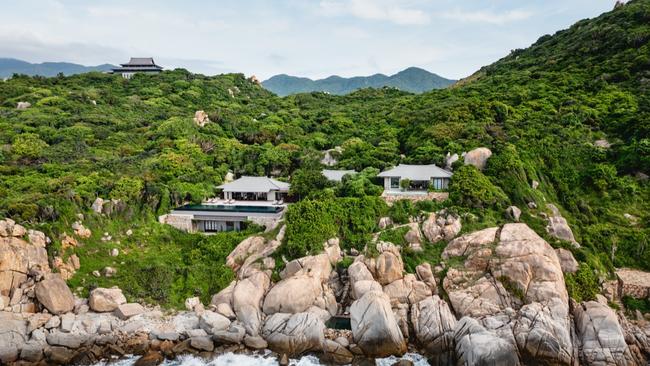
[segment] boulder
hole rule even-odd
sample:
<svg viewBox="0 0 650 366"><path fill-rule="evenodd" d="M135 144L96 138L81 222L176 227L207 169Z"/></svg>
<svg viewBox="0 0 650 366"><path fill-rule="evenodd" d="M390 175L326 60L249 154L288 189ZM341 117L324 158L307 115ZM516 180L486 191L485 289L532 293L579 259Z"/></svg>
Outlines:
<svg viewBox="0 0 650 366"><path fill-rule="evenodd" d="M443 259L448 260L449 258L467 256L478 248L480 248L495 242L498 228L494 227L481 230L467 234L455 239L448 244L441 255Z"/></svg>
<svg viewBox="0 0 650 366"><path fill-rule="evenodd" d="M480 147L472 150L468 152L464 155L464 163L467 165L472 165L481 170L485 168L487 161L492 155L492 151L489 149L484 147Z"/></svg>
<svg viewBox="0 0 650 366"><path fill-rule="evenodd" d="M407 346L400 329L391 309L390 301L387 295L382 292L376 291L371 291L366 293L358 300L353 303L350 309L351 325L354 341L361 349L367 357L386 357L390 355L401 355L406 352Z"/></svg>
<svg viewBox="0 0 650 366"><path fill-rule="evenodd" d="M194 120L193 118L195 124L200 127L204 127L206 124L210 122L209 118L207 113L202 110L199 110L195 112Z"/></svg>
<svg viewBox="0 0 650 366"><path fill-rule="evenodd" d="M27 233L29 243L30 243L35 246L44 248L47 244L48 243L48 239L43 232L30 229Z"/></svg>
<svg viewBox="0 0 650 366"><path fill-rule="evenodd" d="M452 165L461 158L459 156L457 153L451 154L448 152L445 159L445 169L450 170L452 170Z"/></svg>
<svg viewBox="0 0 650 366"><path fill-rule="evenodd" d="M422 230L425 236L430 242L434 243L444 239L448 241L456 237L462 228L461 220L456 214L449 214L446 210L442 210L436 213L430 213L427 219L422 224Z"/></svg>
<svg viewBox="0 0 650 366"><path fill-rule="evenodd" d="M457 321L446 302L442 300L437 296L431 296L411 306L411 320L416 338L427 354L435 358L435 364L454 364L454 331Z"/></svg>
<svg viewBox="0 0 650 366"><path fill-rule="evenodd" d="M114 313L119 319L126 320L134 316L141 314L145 312L145 310L143 306L137 303L127 303L119 305L115 310Z"/></svg>
<svg viewBox="0 0 650 366"><path fill-rule="evenodd" d="M403 277L404 265L398 248L393 245L387 245L381 252L381 253L376 259L367 260L366 265L377 281L382 285L388 284Z"/></svg>
<svg viewBox="0 0 650 366"><path fill-rule="evenodd" d="M69 348L76 349L80 347L84 342L86 338L84 335L76 333L67 333L59 331L53 331L48 334L46 338L49 345L54 346L63 346Z"/></svg>
<svg viewBox="0 0 650 366"><path fill-rule="evenodd" d="M241 343L244 339L246 332L245 328L241 325L235 322L233 322L227 330L219 331L214 331L213 336L213 340L219 343L227 343L237 344Z"/></svg>
<svg viewBox="0 0 650 366"><path fill-rule="evenodd" d="M434 295L437 291L437 282L434 276L432 271L431 266L428 262L424 262L416 267L416 273L418 278L423 282L428 285Z"/></svg>
<svg viewBox="0 0 650 366"><path fill-rule="evenodd" d="M329 339L325 339L322 348L323 355L321 356L321 360L329 364L348 365L353 363L354 355L346 347L338 342Z"/></svg>
<svg viewBox="0 0 650 366"><path fill-rule="evenodd" d="M35 294L37 299L50 313L58 315L72 311L75 304L73 295L63 279L57 274L49 274L45 279L37 284L35 288Z"/></svg>
<svg viewBox="0 0 650 366"><path fill-rule="evenodd" d="M188 298L186 299L184 304L186 309L190 311L192 311L199 305L201 305L201 301L199 297L191 297L193 298Z"/></svg>
<svg viewBox="0 0 650 366"><path fill-rule="evenodd" d="M554 205L549 203L545 206L551 211L551 213L548 218L548 223L546 229L550 236L561 240L570 242L576 246L579 246L575 239L572 231L567 221L561 214L558 208Z"/></svg>
<svg viewBox="0 0 650 366"><path fill-rule="evenodd" d="M88 303L90 307L90 309L96 312L110 312L115 310L118 306L126 303L127 301L121 290L117 286L112 288L97 288L90 292Z"/></svg>
<svg viewBox="0 0 650 366"><path fill-rule="evenodd" d="M199 327L207 332L207 333L212 334L213 332L227 330L231 323L229 319L222 315L212 311L206 310L199 317Z"/></svg>
<svg viewBox="0 0 650 366"><path fill-rule="evenodd" d="M236 272L246 272L243 270L261 259L273 253L282 242L278 240L271 240L267 241L263 236L252 236L245 239L236 246L234 250L230 253L226 259L226 265ZM283 232L284 228L279 231Z"/></svg>
<svg viewBox="0 0 650 366"><path fill-rule="evenodd" d="M568 273L573 273L577 272L579 265L570 251L562 248L555 249L555 250L563 272Z"/></svg>
<svg viewBox="0 0 650 366"><path fill-rule="evenodd" d="M432 295L432 291L428 285L421 281L418 281L413 274L407 274L403 279L397 280L383 287L383 291L388 295L393 307L397 304L414 304Z"/></svg>
<svg viewBox="0 0 650 366"><path fill-rule="evenodd" d="M517 349L514 345L499 337L493 332L487 330L475 319L467 317L463 317L457 324L454 333L454 339L456 346L457 365L518 365L520 364L517 354Z"/></svg>
<svg viewBox="0 0 650 366"><path fill-rule="evenodd" d="M227 287L223 289L212 297L210 305L217 306L222 303L229 304L227 305L232 306L232 302L233 294L237 281L232 281Z"/></svg>
<svg viewBox="0 0 650 366"><path fill-rule="evenodd" d="M388 228L393 225L393 220L389 217L381 217L378 223L378 226L380 230L384 230Z"/></svg>
<svg viewBox="0 0 650 366"><path fill-rule="evenodd" d="M298 276L290 277L279 282L268 292L264 301L263 310L268 315L276 313L291 313L291 314L303 312L311 306L322 293L322 289L319 277L315 277L312 275L300 275Z"/></svg>
<svg viewBox="0 0 650 366"><path fill-rule="evenodd" d="M364 280L358 281L353 283L352 288L351 295L353 299L359 299L366 293L370 291L382 291L382 287L377 281L371 280Z"/></svg>
<svg viewBox="0 0 650 366"><path fill-rule="evenodd" d="M406 225L410 229L405 233L404 237L405 241L412 246L420 246L420 245L422 241L422 235L420 231L419 224L416 222Z"/></svg>
<svg viewBox="0 0 650 366"><path fill-rule="evenodd" d="M24 102L22 101L17 103L16 108L18 110L25 110L31 107L31 103L29 102Z"/></svg>
<svg viewBox="0 0 650 366"><path fill-rule="evenodd" d="M8 364L14 361L18 358L21 349L29 337L27 330L27 326L22 316L13 313L0 311L0 364Z"/></svg>
<svg viewBox="0 0 650 366"><path fill-rule="evenodd" d="M268 344L262 337L258 336L253 336L247 335L244 339L244 344L248 347L255 350L262 350L268 348Z"/></svg>
<svg viewBox="0 0 650 366"><path fill-rule="evenodd" d="M160 364L164 361L164 357L160 352L156 351L149 351L149 352L139 358L134 364L134 366L156 366Z"/></svg>
<svg viewBox="0 0 650 366"><path fill-rule="evenodd" d="M321 350L324 339L324 334L325 326L322 320L315 314L308 312L294 314L280 313L276 313L267 318L262 331L262 336L268 343L270 349L280 354L285 353L292 357L308 352Z"/></svg>
<svg viewBox="0 0 650 366"><path fill-rule="evenodd" d="M261 303L265 293L270 285L270 279L267 274L258 271L252 274L248 277L238 282L234 288L232 301L233 303L233 309L238 319L243 325L248 335L257 336L262 324L262 318Z"/></svg>
<svg viewBox="0 0 650 366"><path fill-rule="evenodd" d="M521 214L521 210L516 206L509 206L506 210L506 215L507 217L515 222L519 222L519 221Z"/></svg>
<svg viewBox="0 0 650 366"><path fill-rule="evenodd" d="M564 306L558 298L551 298L547 304L543 304L536 302L523 306L519 312L519 317L514 326L514 337L521 353L525 359L543 360L546 364L565 365L573 365L573 347L570 330L570 320L566 313L556 314L558 308L564 310Z"/></svg>
<svg viewBox="0 0 650 366"><path fill-rule="evenodd" d="M103 207L104 203L104 201L102 198L98 197L97 197L93 203L91 207L92 211L93 211L98 214L102 214Z"/></svg>
<svg viewBox="0 0 650 366"><path fill-rule="evenodd" d="M232 320L236 319L236 315L232 309L229 303L219 303L216 307L216 312Z"/></svg>
<svg viewBox="0 0 650 366"><path fill-rule="evenodd" d="M607 306L594 301L588 301L574 307L574 316L577 335L581 344L581 360L584 364L595 365L615 365L619 366L636 364L625 339L623 332L616 315L611 308Z"/></svg>
<svg viewBox="0 0 650 366"><path fill-rule="evenodd" d="M206 336L207 337L194 337L190 338L190 345L194 348L201 351L212 352L214 349L214 343L211 338Z"/></svg>

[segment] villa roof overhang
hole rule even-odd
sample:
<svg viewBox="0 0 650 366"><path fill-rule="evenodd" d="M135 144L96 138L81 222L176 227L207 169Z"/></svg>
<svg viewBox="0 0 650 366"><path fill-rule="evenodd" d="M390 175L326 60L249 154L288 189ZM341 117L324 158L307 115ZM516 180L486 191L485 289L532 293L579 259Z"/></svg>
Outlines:
<svg viewBox="0 0 650 366"><path fill-rule="evenodd" d="M289 183L279 181L272 178L264 177L242 176L242 177L232 182L217 186L224 192L262 193L267 193L273 191L288 192L290 187Z"/></svg>

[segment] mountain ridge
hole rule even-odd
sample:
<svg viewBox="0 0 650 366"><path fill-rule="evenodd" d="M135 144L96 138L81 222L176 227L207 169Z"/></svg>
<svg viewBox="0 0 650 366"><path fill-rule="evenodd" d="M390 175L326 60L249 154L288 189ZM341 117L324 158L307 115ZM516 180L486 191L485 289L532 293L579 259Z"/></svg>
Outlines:
<svg viewBox="0 0 650 366"><path fill-rule="evenodd" d="M418 67L409 67L392 75L387 75L380 73L367 76L356 76L347 78L337 75L333 75L320 79L313 79L285 74L277 74L261 83L265 88L281 96L285 96L293 94L318 91L327 92L331 94L342 95L348 94L357 90L370 87L374 88L389 87L394 87L403 91L415 93L421 93L436 89L441 89L453 84L456 80L448 79Z"/></svg>
<svg viewBox="0 0 650 366"><path fill-rule="evenodd" d="M31 63L23 60L12 58L0 58L0 77L5 78L10 77L14 74L23 74L31 76L37 76L35 75L50 77L62 73L65 75L70 75L95 71L108 71L117 66L109 64L104 64L92 66L87 66L79 64L67 62L53 62Z"/></svg>

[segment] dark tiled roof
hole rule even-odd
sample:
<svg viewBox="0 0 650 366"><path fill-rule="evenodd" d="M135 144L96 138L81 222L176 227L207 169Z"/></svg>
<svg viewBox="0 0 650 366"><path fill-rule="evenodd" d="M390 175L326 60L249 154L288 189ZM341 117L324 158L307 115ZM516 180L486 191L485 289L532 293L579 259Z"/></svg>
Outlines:
<svg viewBox="0 0 650 366"><path fill-rule="evenodd" d="M132 57L129 62L125 64L120 64L125 67L130 66L157 66L154 61L151 57L146 58L142 58Z"/></svg>

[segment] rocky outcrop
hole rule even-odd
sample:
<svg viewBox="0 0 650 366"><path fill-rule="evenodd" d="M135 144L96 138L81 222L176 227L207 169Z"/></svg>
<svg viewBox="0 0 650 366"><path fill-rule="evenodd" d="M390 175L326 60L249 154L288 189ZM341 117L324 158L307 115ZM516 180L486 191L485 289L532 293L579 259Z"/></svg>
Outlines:
<svg viewBox="0 0 650 366"><path fill-rule="evenodd" d="M353 303L350 310L351 324L354 340L366 356L371 357L385 357L391 355L403 355L406 351L406 343L391 309L389 297L381 291L369 291L358 300Z"/></svg>
<svg viewBox="0 0 650 366"><path fill-rule="evenodd" d="M386 285L403 277L404 265L400 253L399 248L389 243L379 243L377 246L380 253L377 258L365 258L365 265L375 279L382 285Z"/></svg>
<svg viewBox="0 0 650 366"><path fill-rule="evenodd" d="M480 147L467 152L464 156L464 163L467 165L472 165L479 169L479 170L483 170L487 164L487 160L491 157L492 153L490 149L484 147Z"/></svg>
<svg viewBox="0 0 650 366"><path fill-rule="evenodd" d="M271 288L264 301L263 310L265 314L286 313L294 314L303 312L313 305L317 298L321 296L322 292L321 282L319 277L308 275L299 275L290 277L279 282Z"/></svg>
<svg viewBox="0 0 650 366"><path fill-rule="evenodd" d="M427 219L422 224L422 231L429 242L435 243L441 240L451 240L456 237L462 228L461 219L456 215L448 213L444 210L434 213L430 213Z"/></svg>
<svg viewBox="0 0 650 366"><path fill-rule="evenodd" d="M509 206L506 210L506 216L510 219L515 222L519 222L522 211L516 206Z"/></svg>
<svg viewBox="0 0 650 366"><path fill-rule="evenodd" d="M232 297L232 307L238 319L244 327L248 335L254 336L258 336L262 325L263 317L261 307L264 296L270 285L270 278L266 273L258 271L253 273L249 276L237 282L233 290Z"/></svg>
<svg viewBox="0 0 650 366"><path fill-rule="evenodd" d="M26 233L25 228L9 219L0 220L0 296L11 296L13 290L27 282L30 271L44 273L50 273L50 268L48 263L47 252L45 248L47 239L42 232L30 230L28 237L29 241L25 241L23 237Z"/></svg>

